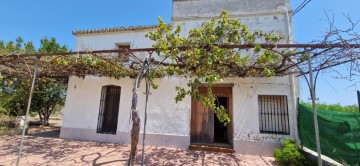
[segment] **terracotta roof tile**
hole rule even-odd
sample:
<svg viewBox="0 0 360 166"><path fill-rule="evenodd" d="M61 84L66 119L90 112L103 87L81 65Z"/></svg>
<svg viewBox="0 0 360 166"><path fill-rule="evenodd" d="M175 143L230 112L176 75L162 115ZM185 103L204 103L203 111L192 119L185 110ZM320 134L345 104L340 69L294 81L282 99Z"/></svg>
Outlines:
<svg viewBox="0 0 360 166"><path fill-rule="evenodd" d="M108 28L98 29L82 30L78 30L72 31L73 36L74 35L85 34L104 33L113 32L130 31L137 31L150 29L154 29L158 27L157 25L149 25L147 26L134 26L122 27Z"/></svg>

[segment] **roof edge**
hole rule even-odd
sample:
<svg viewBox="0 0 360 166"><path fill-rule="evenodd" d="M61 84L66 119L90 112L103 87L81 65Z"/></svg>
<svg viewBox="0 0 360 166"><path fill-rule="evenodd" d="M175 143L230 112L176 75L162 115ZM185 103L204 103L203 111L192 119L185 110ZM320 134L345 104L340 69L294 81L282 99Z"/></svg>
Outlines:
<svg viewBox="0 0 360 166"><path fill-rule="evenodd" d="M158 28L158 25L148 25L146 26L132 26L124 27L106 28L98 29L80 30L76 30L72 31L72 34L75 35L89 34L104 33L118 32L129 31L138 31L145 30L154 29Z"/></svg>

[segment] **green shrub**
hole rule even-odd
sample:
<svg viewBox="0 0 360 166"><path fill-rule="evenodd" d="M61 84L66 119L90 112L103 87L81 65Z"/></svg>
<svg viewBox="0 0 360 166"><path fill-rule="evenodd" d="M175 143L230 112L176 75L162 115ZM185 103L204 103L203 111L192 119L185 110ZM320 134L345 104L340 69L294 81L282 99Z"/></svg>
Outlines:
<svg viewBox="0 0 360 166"><path fill-rule="evenodd" d="M0 104L0 114L5 114L6 110L2 107L1 106Z"/></svg>
<svg viewBox="0 0 360 166"><path fill-rule="evenodd" d="M340 160L341 164L344 166L352 166L348 164L345 160L341 159ZM360 164L354 164L356 165L352 165L355 166L360 166Z"/></svg>
<svg viewBox="0 0 360 166"><path fill-rule="evenodd" d="M317 103L317 109L322 110L334 111L343 112L358 112L359 110L357 105L353 105L343 106L339 104L333 104L321 103ZM307 102L302 101L300 102L303 106L304 105L307 107L312 108L312 104L311 103L307 103Z"/></svg>
<svg viewBox="0 0 360 166"><path fill-rule="evenodd" d="M274 149L274 151L275 161L282 165L292 165L297 166L302 165L306 165L305 161L306 163L305 157L302 152L300 148L295 144L295 140L293 139L286 139L283 143L283 148L281 149Z"/></svg>

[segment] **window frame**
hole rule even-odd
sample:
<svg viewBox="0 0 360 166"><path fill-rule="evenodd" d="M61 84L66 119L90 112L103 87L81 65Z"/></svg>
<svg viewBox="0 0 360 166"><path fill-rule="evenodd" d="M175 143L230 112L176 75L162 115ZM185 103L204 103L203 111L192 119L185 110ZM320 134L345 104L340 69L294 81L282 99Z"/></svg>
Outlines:
<svg viewBox="0 0 360 166"><path fill-rule="evenodd" d="M129 54L119 53L118 53L117 57L119 61L124 62L129 62L130 58ZM123 49L127 50L131 49L131 44L129 43L120 43L116 44L117 49L121 49L119 50Z"/></svg>
<svg viewBox="0 0 360 166"><path fill-rule="evenodd" d="M96 132L98 133L105 134L116 134L118 122L119 109L120 105L121 91L121 86L113 85L104 85L106 86L102 86L99 109L98 120L97 128Z"/></svg>
<svg viewBox="0 0 360 166"><path fill-rule="evenodd" d="M259 109L258 107L259 117L259 130L261 134L267 134L286 135L290 135L289 111L287 95L258 95L258 101Z"/></svg>

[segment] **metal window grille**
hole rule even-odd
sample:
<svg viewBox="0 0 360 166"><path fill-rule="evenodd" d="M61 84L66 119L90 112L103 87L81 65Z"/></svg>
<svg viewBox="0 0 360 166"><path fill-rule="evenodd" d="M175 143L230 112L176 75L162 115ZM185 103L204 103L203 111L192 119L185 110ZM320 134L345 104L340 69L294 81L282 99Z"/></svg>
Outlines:
<svg viewBox="0 0 360 166"><path fill-rule="evenodd" d="M121 90L121 86L108 85L102 87L100 102L99 114L98 119L97 133L114 134L116 134L118 120L119 106Z"/></svg>
<svg viewBox="0 0 360 166"><path fill-rule="evenodd" d="M259 95L258 97L259 111L259 121L260 133L262 133L288 135L290 134L289 118L288 111L288 105L287 96L283 95Z"/></svg>

